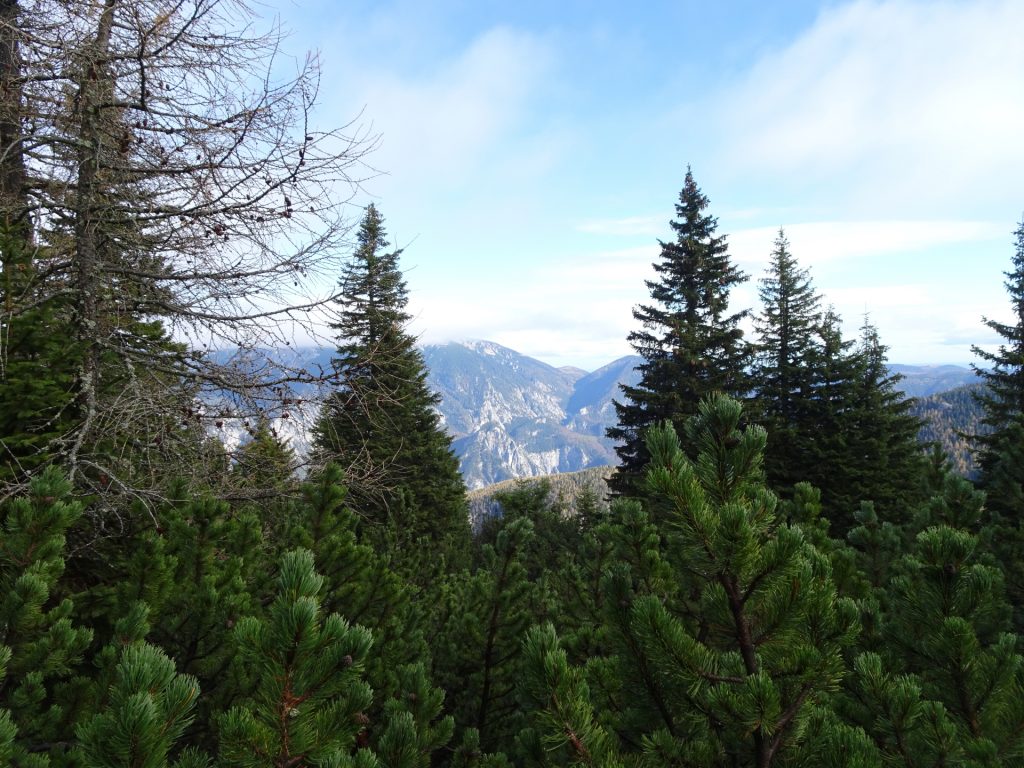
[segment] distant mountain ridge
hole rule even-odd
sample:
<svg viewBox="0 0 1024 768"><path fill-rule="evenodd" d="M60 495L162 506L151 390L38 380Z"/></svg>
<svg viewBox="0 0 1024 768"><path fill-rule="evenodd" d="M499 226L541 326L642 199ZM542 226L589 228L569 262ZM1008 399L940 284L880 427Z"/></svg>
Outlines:
<svg viewBox="0 0 1024 768"><path fill-rule="evenodd" d="M890 372L904 377L898 386L907 397L924 397L951 390L978 382L977 376L971 368L957 365L917 365L891 364L889 368Z"/></svg>
<svg viewBox="0 0 1024 768"><path fill-rule="evenodd" d="M452 436L467 487L476 490L508 479L570 472L617 463L612 443L603 435L607 426L615 422L611 399L618 395L618 384L623 381L636 381L635 366L641 359L630 355L590 373L571 367L557 368L490 341L470 341L424 346L423 353L429 371L428 383L442 398L440 409L444 426Z"/></svg>
<svg viewBox="0 0 1024 768"><path fill-rule="evenodd" d="M634 355L622 357L588 374L572 367L557 368L490 341L468 341L426 346L422 349L429 371L428 382L442 397L440 409L446 428L451 432L466 482L471 491L507 480L570 472L618 463L612 442L605 437L605 430L617 422L612 400L622 398L620 384L634 385L640 380L636 367L643 359ZM925 398L976 382L976 376L969 367L952 365L892 365L890 371L903 376L898 386L908 397ZM958 466L965 464L963 443L954 443L946 426L944 443L956 453ZM938 417L943 410L931 403L920 411L925 418Z"/></svg>
<svg viewBox="0 0 1024 768"><path fill-rule="evenodd" d="M612 442L605 437L605 430L617 422L612 400L622 398L620 384L634 385L640 380L636 367L643 359L634 355L621 357L589 373L573 366L555 367L491 341L476 340L423 346L422 350L428 370L428 385L442 397L439 412L444 428L450 433L467 487L472 491L507 480L573 472L618 463ZM942 403L941 393L977 382L970 367L950 365L893 365L889 369L904 376L898 386L909 396L929 400L920 404L918 413L930 421L922 439L939 439L952 453L959 469L972 470L964 443L955 439L958 418L974 419L962 406L952 410ZM315 421L315 391L309 391L310 407L301 412L293 407L290 421L274 421L300 455L308 453L308 430ZM333 350L325 348L288 349L287 362L294 367L329 371ZM247 439L240 425L222 430L225 441L236 444Z"/></svg>

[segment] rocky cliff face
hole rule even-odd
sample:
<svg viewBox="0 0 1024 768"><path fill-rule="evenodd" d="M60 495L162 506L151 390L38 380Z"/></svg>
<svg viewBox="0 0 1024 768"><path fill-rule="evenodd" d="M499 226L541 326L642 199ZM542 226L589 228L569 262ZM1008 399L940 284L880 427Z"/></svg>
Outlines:
<svg viewBox="0 0 1024 768"><path fill-rule="evenodd" d="M428 383L442 396L441 412L445 427L451 432L467 486L473 490L515 477L525 477L568 472L618 463L611 444L604 436L604 430L616 421L611 399L619 396L618 383L624 380L635 381L633 368L640 358L625 357L589 374L574 368L556 368L492 342L476 341L426 346L423 353L430 373Z"/></svg>
<svg viewBox="0 0 1024 768"><path fill-rule="evenodd" d="M450 432L467 486L473 491L508 479L574 472L618 463L611 442L605 438L605 430L617 422L612 400L621 398L620 383L636 384L639 378L634 368L642 361L636 355L620 358L590 373L574 368L556 368L487 340L425 346L422 351L429 370L428 383L443 399L439 409L445 428ZM898 387L908 395L921 397L975 380L972 370L958 366L920 366L892 365L891 372L905 375ZM290 408L290 420L274 419L274 426L302 458L308 451L309 430L316 420L316 401L321 393L312 388L301 395L308 400L303 408ZM329 370L333 349L288 350L287 365L312 371ZM249 439L241 421L226 418L216 434L231 449ZM931 424L939 418L930 411L921 413Z"/></svg>

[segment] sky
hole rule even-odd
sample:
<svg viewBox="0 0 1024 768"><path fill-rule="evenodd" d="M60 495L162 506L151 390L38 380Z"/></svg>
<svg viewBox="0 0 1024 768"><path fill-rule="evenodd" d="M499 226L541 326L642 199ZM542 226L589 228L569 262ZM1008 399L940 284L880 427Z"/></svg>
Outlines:
<svg viewBox="0 0 1024 768"><path fill-rule="evenodd" d="M290 31L283 49L295 57L318 51L323 75L316 119L324 128L353 122L378 138L367 179L352 205L376 204L401 255L410 293L411 329L425 343L486 338L547 362L591 370L631 352L625 336L636 327L631 309L650 300L647 286L685 177L690 167L736 263L751 279L731 297L736 310L758 306L757 287L781 226L792 252L853 336L867 314L878 327L892 362L916 364L970 363L972 343L991 350L999 341L981 320L1011 318L1003 280L1014 252L1013 232L1024 215L1024 4L1019 0L813 2L545 0L267 0L253 7Z"/></svg>

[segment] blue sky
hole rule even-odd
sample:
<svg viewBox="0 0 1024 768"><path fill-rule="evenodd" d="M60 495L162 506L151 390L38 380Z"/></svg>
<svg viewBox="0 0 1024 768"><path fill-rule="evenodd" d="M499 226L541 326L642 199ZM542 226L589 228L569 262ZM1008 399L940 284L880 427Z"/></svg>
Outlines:
<svg viewBox="0 0 1024 768"><path fill-rule="evenodd" d="M285 48L297 56L318 49L323 73L317 118L323 126L358 120L380 140L369 160L380 173L367 181L357 204L375 201L403 255L416 331L426 343L463 338L488 338L554 364L594 368L631 351L624 338L634 326L630 308L648 298L645 285L689 166L707 196L736 261L752 278L734 297L737 308L756 305L756 290L779 226L785 228L795 255L853 334L868 311L897 363L970 362L970 345L994 343L980 316L1006 319L1010 311L1001 276L1013 253L1012 233L1024 212L1024 2L679 2L557 2L276 0L257 7L292 31Z"/></svg>

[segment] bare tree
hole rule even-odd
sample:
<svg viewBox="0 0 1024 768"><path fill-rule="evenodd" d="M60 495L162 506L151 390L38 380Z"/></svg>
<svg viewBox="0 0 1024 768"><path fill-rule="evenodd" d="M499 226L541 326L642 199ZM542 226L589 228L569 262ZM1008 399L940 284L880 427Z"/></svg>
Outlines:
<svg viewBox="0 0 1024 768"><path fill-rule="evenodd" d="M278 367L264 351L289 344L295 332L315 333L315 313L330 310L349 228L346 205L369 167L363 163L375 140L356 124L319 130L311 120L320 82L316 57L294 62L281 54L282 30L255 33L256 18L241 0L0 0L0 220L5 240L1 346L38 306L51 306L52 333L66 333L75 375L66 399L48 425L61 424L60 433L43 447L88 489L147 495L157 488L157 474L175 457L180 471L200 470L204 428L214 420L266 409L301 372Z"/></svg>

